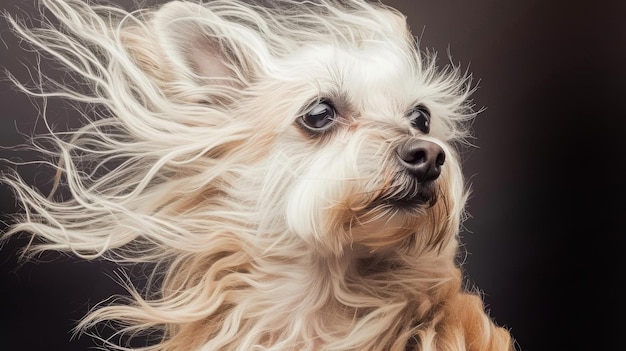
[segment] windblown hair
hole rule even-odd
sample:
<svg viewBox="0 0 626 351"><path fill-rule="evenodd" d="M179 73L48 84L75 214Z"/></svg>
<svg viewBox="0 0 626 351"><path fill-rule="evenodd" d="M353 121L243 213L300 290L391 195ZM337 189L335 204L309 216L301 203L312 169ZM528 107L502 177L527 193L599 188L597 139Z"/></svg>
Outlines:
<svg viewBox="0 0 626 351"><path fill-rule="evenodd" d="M473 116L469 78L453 66L436 69L434 56L420 52L402 14L385 5L357 0L270 1L263 6L236 0L217 0L204 3L174 2L129 13L112 5L92 5L76 0L41 0L52 20L44 17L39 28L29 28L8 16L14 31L42 55L61 64L68 73L61 82L44 76L34 89L12 77L15 86L38 98L60 97L72 103L86 122L81 129L38 136L36 147L58 171L53 194L41 194L12 172L1 179L12 188L24 211L3 236L3 241L21 233L31 233L36 239L26 252L31 257L48 250L69 252L86 259L104 258L121 263L152 265L154 277L143 292L128 285L130 298L94 308L77 327L78 331L89 330L100 322L115 322L122 335L153 333L155 340L140 350L438 350L513 350L509 332L496 326L485 312L479 293L464 291L462 274L455 260L467 193L455 147L469 136L467 123ZM405 114L417 100L427 105L432 117L429 134L420 136L442 147L447 157L431 202L407 205L395 200L418 198L418 186L406 189L411 182L393 163L396 148L412 131ZM334 130L312 131L302 127L301 118L317 103L331 101L344 113L336 117ZM101 340L110 349L128 349L113 338Z"/></svg>

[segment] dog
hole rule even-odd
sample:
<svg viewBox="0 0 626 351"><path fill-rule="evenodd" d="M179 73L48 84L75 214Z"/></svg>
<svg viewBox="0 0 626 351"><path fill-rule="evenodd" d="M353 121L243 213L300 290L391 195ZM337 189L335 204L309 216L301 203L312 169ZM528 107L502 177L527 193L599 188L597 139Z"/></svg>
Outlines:
<svg viewBox="0 0 626 351"><path fill-rule="evenodd" d="M67 72L61 80L44 76L33 86L10 76L17 87L36 98L61 97L69 102L86 122L81 128L37 136L33 145L55 169L54 189L48 195L30 187L17 171L3 173L2 182L13 190L21 208L1 240L29 234L33 240L25 250L25 260L45 251L67 252L85 259L106 259L121 264L147 265L151 278L144 288L135 287L127 280L127 299L94 307L76 326L77 333L86 332L103 323L116 326L116 335L150 335L142 350L165 351L259 350L496 351L515 350L513 336L490 317L477 290L466 286L458 258L469 188L462 175L460 147L466 145L474 116L471 76L455 65L437 66L436 55L421 50L402 13L384 4L359 0L266 1L262 4L236 0L174 1L132 12L117 7L74 0L43 0L42 26L29 27L8 15L13 31L45 58L53 60ZM127 349L116 338L100 337L104 348Z"/></svg>

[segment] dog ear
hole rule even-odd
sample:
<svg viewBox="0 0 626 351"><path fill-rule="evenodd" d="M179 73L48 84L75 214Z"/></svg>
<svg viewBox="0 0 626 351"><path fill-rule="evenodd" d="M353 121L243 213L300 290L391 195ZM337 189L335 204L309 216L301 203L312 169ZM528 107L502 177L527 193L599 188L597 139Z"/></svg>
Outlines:
<svg viewBox="0 0 626 351"><path fill-rule="evenodd" d="M221 82L225 84L238 84L247 79L254 72L253 65L254 49L252 51L249 43L251 31L235 23L227 21L200 5L188 2L173 1L164 5L156 12L153 23L156 35L166 60L174 71L174 76L193 84L202 85L209 83ZM246 36L246 42L242 38L242 31Z"/></svg>

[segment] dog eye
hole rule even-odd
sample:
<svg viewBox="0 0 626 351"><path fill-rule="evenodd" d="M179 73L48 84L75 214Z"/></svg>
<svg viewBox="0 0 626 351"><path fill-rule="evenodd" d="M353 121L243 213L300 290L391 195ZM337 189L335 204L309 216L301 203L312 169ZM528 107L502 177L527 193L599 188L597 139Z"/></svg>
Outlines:
<svg viewBox="0 0 626 351"><path fill-rule="evenodd" d="M420 130L423 134L428 134L430 130L430 121L431 117L428 109L422 105L418 105L409 112L408 117L410 118L412 126Z"/></svg>
<svg viewBox="0 0 626 351"><path fill-rule="evenodd" d="M313 106L309 111L300 118L300 121L303 126L313 131L320 131L325 129L329 127L335 120L336 112L333 106L327 102L321 101Z"/></svg>

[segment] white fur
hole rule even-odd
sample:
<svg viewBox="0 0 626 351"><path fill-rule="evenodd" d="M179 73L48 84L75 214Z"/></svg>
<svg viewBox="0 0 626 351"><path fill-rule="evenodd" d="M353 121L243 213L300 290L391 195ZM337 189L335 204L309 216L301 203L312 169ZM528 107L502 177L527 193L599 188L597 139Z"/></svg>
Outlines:
<svg viewBox="0 0 626 351"><path fill-rule="evenodd" d="M102 257L118 262L155 264L155 283L143 294L130 287L130 301L95 308L77 327L84 331L103 321L116 321L124 335L155 330L163 336L144 350L404 350L408 342L415 350L502 350L511 348L509 335L490 321L476 295L464 292L455 259L467 192L455 147L468 136L467 123L472 117L469 79L455 67L436 69L435 58L420 53L401 13L384 5L356 0L295 2L282 0L267 8L237 1L173 2L158 8L128 13L110 6L91 6L75 0L43 0L43 4L62 24L47 30L26 27L9 18L16 32L43 55L62 63L87 90L78 90L76 82L42 79L40 98L59 96L78 103L88 124L68 134L53 133L39 137L59 171L58 188L72 195L64 200L38 193L13 174L1 179L13 188L24 209L3 239L26 231L37 237L38 243L28 248L31 255L44 250L68 251L87 259ZM396 179L395 147L408 138L426 139L442 147L447 158L437 184L437 203L405 209L377 201L383 196L404 191ZM339 114L331 130L321 136L308 136L296 121L314 101L326 98L336 103ZM406 113L419 102L432 113L431 132L425 136L412 127ZM115 339L103 340L110 348L125 349ZM13 80L26 94L39 95L24 84Z"/></svg>

